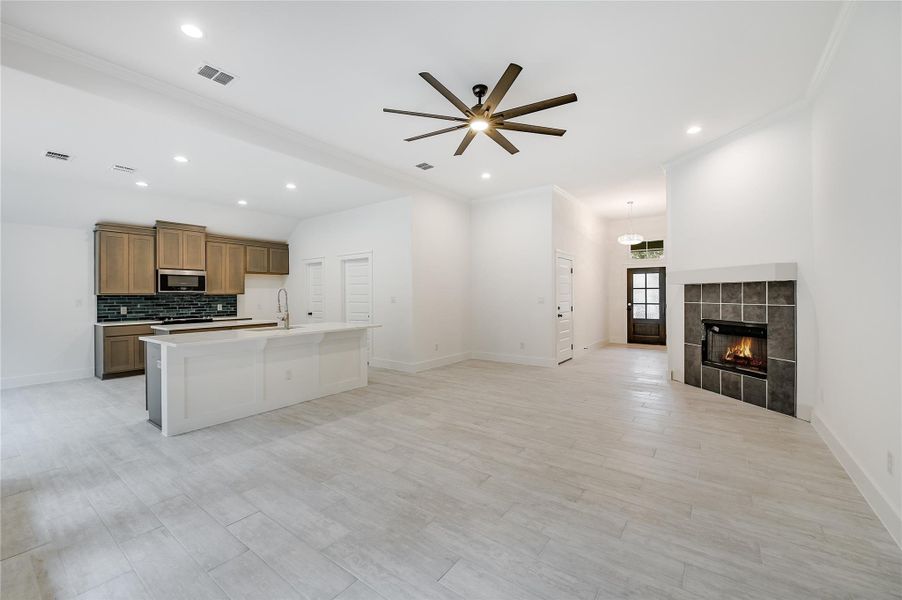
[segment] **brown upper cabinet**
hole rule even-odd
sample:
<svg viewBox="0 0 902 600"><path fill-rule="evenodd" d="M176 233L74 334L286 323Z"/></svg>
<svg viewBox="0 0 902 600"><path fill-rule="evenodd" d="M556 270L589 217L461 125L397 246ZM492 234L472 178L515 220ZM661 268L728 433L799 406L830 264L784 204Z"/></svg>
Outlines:
<svg viewBox="0 0 902 600"><path fill-rule="evenodd" d="M248 245L246 248L247 263L246 272L254 274L266 274L269 272L268 247Z"/></svg>
<svg viewBox="0 0 902 600"><path fill-rule="evenodd" d="M207 294L243 294L245 290L245 249L244 245L215 241L207 241L206 249Z"/></svg>
<svg viewBox="0 0 902 600"><path fill-rule="evenodd" d="M167 269L206 270L206 228L201 226L158 221L156 225L157 255L157 269Z"/></svg>
<svg viewBox="0 0 902 600"><path fill-rule="evenodd" d="M246 247L247 263L247 273L256 274L272 274L283 275L289 273L289 254L288 245L272 242L271 243L251 244Z"/></svg>
<svg viewBox="0 0 902 600"><path fill-rule="evenodd" d="M287 246L284 248L275 248L271 247L269 250L269 273L276 274L289 274L289 254Z"/></svg>
<svg viewBox="0 0 902 600"><path fill-rule="evenodd" d="M151 295L155 293L155 240L153 228L145 227L99 223L95 229L95 292L99 295Z"/></svg>

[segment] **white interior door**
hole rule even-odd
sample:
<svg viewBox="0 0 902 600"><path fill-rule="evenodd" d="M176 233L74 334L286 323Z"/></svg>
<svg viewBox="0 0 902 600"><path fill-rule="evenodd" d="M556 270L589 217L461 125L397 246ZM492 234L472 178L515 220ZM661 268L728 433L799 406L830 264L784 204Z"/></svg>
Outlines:
<svg viewBox="0 0 902 600"><path fill-rule="evenodd" d="M344 321L350 323L372 323L372 271L369 257L343 259L343 269ZM367 341L369 354L372 355L372 342L368 331Z"/></svg>
<svg viewBox="0 0 902 600"><path fill-rule="evenodd" d="M307 317L307 322L322 322L324 317L323 276L323 262L308 262L306 265L306 283L307 297L306 301Z"/></svg>
<svg viewBox="0 0 902 600"><path fill-rule="evenodd" d="M558 256L556 263L557 326L557 360L559 364L573 358L573 261L569 258Z"/></svg>

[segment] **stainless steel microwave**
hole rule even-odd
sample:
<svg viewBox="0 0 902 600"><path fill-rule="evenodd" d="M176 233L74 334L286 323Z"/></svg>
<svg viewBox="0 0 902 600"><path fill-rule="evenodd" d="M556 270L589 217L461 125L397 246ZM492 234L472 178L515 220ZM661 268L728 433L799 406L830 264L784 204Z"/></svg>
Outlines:
<svg viewBox="0 0 902 600"><path fill-rule="evenodd" d="M158 293L205 293L206 289L206 271L160 269L158 272L158 282L157 289Z"/></svg>

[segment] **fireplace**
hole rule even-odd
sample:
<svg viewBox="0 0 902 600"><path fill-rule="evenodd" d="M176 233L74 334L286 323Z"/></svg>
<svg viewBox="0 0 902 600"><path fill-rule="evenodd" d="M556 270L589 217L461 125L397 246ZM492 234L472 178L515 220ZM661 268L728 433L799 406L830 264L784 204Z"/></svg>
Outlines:
<svg viewBox="0 0 902 600"><path fill-rule="evenodd" d="M704 333L701 346L702 364L755 377L766 379L768 359L767 350L767 324L707 319L703 319Z"/></svg>

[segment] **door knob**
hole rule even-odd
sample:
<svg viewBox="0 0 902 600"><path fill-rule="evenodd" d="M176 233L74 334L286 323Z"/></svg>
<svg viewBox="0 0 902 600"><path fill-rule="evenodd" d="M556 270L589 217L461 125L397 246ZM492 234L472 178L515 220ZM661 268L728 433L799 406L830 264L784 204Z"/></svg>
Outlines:
<svg viewBox="0 0 902 600"><path fill-rule="evenodd" d="M560 313L557 315L559 318L562 318L563 315Z"/></svg>

